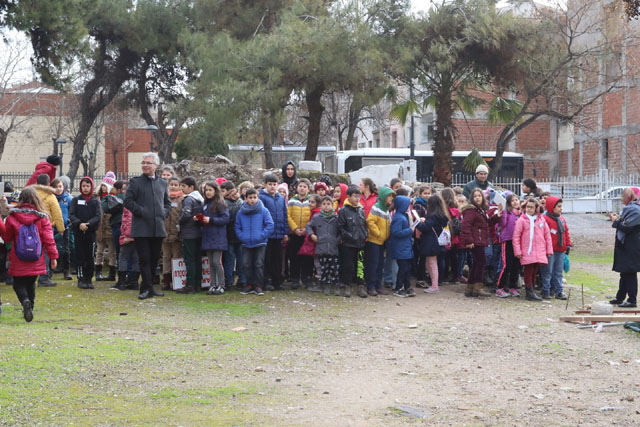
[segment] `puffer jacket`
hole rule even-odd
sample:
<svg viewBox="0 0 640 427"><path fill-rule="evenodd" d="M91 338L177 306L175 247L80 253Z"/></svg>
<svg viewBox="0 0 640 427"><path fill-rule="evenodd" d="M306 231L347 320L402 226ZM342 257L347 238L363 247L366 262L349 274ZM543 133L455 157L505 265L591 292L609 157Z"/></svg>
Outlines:
<svg viewBox="0 0 640 427"><path fill-rule="evenodd" d="M272 196L262 188L259 194L259 199L263 202L264 207L268 209L274 222L274 228L269 238L274 239L282 239L285 235L289 234L288 214L287 203L284 197L277 192Z"/></svg>
<svg viewBox="0 0 640 427"><path fill-rule="evenodd" d="M236 217L235 230L237 236L244 246L251 248L262 246L266 246L268 238L273 229L274 224L269 211L265 208L259 199L256 204L251 206L246 202L243 203Z"/></svg>
<svg viewBox="0 0 640 427"><path fill-rule="evenodd" d="M180 231L178 225L178 221L180 217L182 206L182 202L185 197L182 193L183 192L179 192L175 194L170 193L171 207L169 216L165 220L165 227L167 234L164 241L167 243L172 243L176 242L180 240Z"/></svg>
<svg viewBox="0 0 640 427"><path fill-rule="evenodd" d="M378 197L378 193L372 193L368 196L370 197L365 197L364 192L361 196L360 203L361 207L362 207L365 214L365 218L369 218L368 217L373 206L377 201Z"/></svg>
<svg viewBox="0 0 640 427"><path fill-rule="evenodd" d="M569 230L568 226L564 217L561 216L556 219L552 213L557 203L563 199L553 196L549 196L546 201L546 212L543 216L546 221L550 231L554 252L565 252L567 248L572 246ZM565 232L563 234L562 245L559 245L559 238L558 225L557 221L561 221L564 227Z"/></svg>
<svg viewBox="0 0 640 427"><path fill-rule="evenodd" d="M465 246L473 243L476 246L489 246L490 240L490 226L495 225L500 218L496 215L489 217L486 211L470 204L466 204L461 208L462 220L461 243Z"/></svg>
<svg viewBox="0 0 640 427"><path fill-rule="evenodd" d="M55 194L55 189L49 186L35 184L30 187L35 189L39 198L41 201L41 205L45 213L49 214L51 225L55 228L58 233L63 233L65 229L65 223L60 206Z"/></svg>
<svg viewBox="0 0 640 427"><path fill-rule="evenodd" d="M209 224L202 223L201 229L202 231L202 241L201 248L204 250L220 250L224 251L228 249L226 225L228 224L230 217L229 211L226 207L226 203L223 203L224 209L217 212L211 211L211 203L206 203L203 208L203 215L209 218Z"/></svg>
<svg viewBox="0 0 640 427"><path fill-rule="evenodd" d="M405 196L399 196L395 198L394 204L396 211L390 224L389 251L391 258L403 260L413 258L412 243L412 231L407 213L406 212L410 204L410 199Z"/></svg>
<svg viewBox="0 0 640 427"><path fill-rule="evenodd" d="M419 240L419 251L421 256L437 256L445 253L446 249L445 247L439 245L438 240L438 236L442 233L443 229L448 225L448 220L446 216L437 216L435 215L425 219L425 222L421 222L417 225L417 229L421 231L421 236Z"/></svg>
<svg viewBox="0 0 640 427"><path fill-rule="evenodd" d="M372 243L383 246L389 237L391 217L388 208L385 210L381 205L389 195L395 194L391 188L387 187L383 187L379 189L378 201L372 206L368 216L366 216L366 220L368 231L368 235L367 240ZM408 208L408 204L405 210Z"/></svg>
<svg viewBox="0 0 640 427"><path fill-rule="evenodd" d="M9 270L10 275L16 277L42 275L46 274L45 255L45 250L50 259L58 259L58 255L51 225L46 213L37 211L33 205L28 204L24 204L19 208L11 209L9 214L3 223L0 219L0 235L5 242L12 243L9 259L10 263ZM19 259L15 253L15 242L21 225L30 225L35 224L38 230L40 239L42 246L42 253L40 259L36 261L23 261Z"/></svg>
<svg viewBox="0 0 640 427"><path fill-rule="evenodd" d="M103 213L102 214L100 223L96 232L96 242L111 240L113 238L111 226L110 222L111 218L111 214ZM102 200L101 203L102 206Z"/></svg>
<svg viewBox="0 0 640 427"><path fill-rule="evenodd" d="M335 213L328 217L326 217L321 213L314 216L306 226L306 231L307 235L315 234L319 238L317 239L315 255L338 255L338 243L339 239L338 234L338 217Z"/></svg>
<svg viewBox="0 0 640 427"><path fill-rule="evenodd" d="M200 193L195 191L187 195L186 195L182 202L181 213L178 222L180 226L180 237L183 239L196 239L201 237L201 230L200 223L194 220L193 217L202 212L202 207L204 199Z"/></svg>
<svg viewBox="0 0 640 427"><path fill-rule="evenodd" d="M134 240L131 236L132 214L128 209L124 208L123 211L121 225L121 232L119 240L119 243L121 246L134 241ZM131 241L125 243L125 239L130 239Z"/></svg>
<svg viewBox="0 0 640 427"><path fill-rule="evenodd" d="M65 230L69 225L69 206L72 200L71 194L64 192L60 195L56 194L56 198L58 202L61 212L65 226Z"/></svg>
<svg viewBox="0 0 640 427"><path fill-rule="evenodd" d="M500 243L512 240L515 229L516 223L520 216L520 214L517 214L513 211L504 211L499 221L500 233L499 232Z"/></svg>
<svg viewBox="0 0 640 427"><path fill-rule="evenodd" d="M236 200L226 199L225 197L225 202L229 210L230 215L230 219L227 225L227 236L228 244L236 245L241 243L237 236L235 232L235 225L236 217L243 203L240 199Z"/></svg>
<svg viewBox="0 0 640 427"><path fill-rule="evenodd" d="M359 206L352 206L347 199L338 214L338 233L343 246L355 248L364 248L367 237L367 227L363 209Z"/></svg>
<svg viewBox="0 0 640 427"><path fill-rule="evenodd" d="M287 209L288 209L288 223L291 234L297 229L304 229L309 221L311 216L311 211L309 205L309 196L307 195L304 200L301 200L299 194L290 199Z"/></svg>
<svg viewBox="0 0 640 427"><path fill-rule="evenodd" d="M515 257L522 256L520 260L521 265L526 265L535 263L548 264L548 256L553 255L553 249L550 232L546 220L538 214L534 222L534 229L532 234L530 221L527 215L523 213L516 223L513 238L513 248Z"/></svg>
<svg viewBox="0 0 640 427"><path fill-rule="evenodd" d="M27 182L26 187L37 183L37 179L38 175L42 174L46 174L50 177L50 181L55 181L57 168L53 165L45 161L42 161L36 165L35 170Z"/></svg>

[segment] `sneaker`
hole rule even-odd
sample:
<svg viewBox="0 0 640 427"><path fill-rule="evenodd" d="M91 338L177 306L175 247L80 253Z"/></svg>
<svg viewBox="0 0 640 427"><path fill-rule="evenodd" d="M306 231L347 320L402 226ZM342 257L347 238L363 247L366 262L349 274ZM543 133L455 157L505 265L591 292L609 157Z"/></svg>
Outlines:
<svg viewBox="0 0 640 427"><path fill-rule="evenodd" d="M419 288L427 288L427 285L425 281L424 281L421 280L416 282L415 286Z"/></svg>
<svg viewBox="0 0 640 427"><path fill-rule="evenodd" d="M33 319L33 315L31 302L29 300L25 300L22 304L23 308L23 316L26 322L31 322Z"/></svg>
<svg viewBox="0 0 640 427"><path fill-rule="evenodd" d="M424 290L424 293L432 294L439 293L439 287L436 287L432 286Z"/></svg>
<svg viewBox="0 0 640 427"><path fill-rule="evenodd" d="M394 291L393 295L397 297L406 298L408 297L407 293L403 290L405 289L402 289Z"/></svg>
<svg viewBox="0 0 640 427"><path fill-rule="evenodd" d="M508 292L501 288L500 288L496 290L496 297L501 298L506 298L510 296L510 295Z"/></svg>
<svg viewBox="0 0 640 427"><path fill-rule="evenodd" d="M255 291L251 285L245 285L241 291L240 293L243 295L251 294L255 293Z"/></svg>
<svg viewBox="0 0 640 427"><path fill-rule="evenodd" d="M374 297L378 296L378 292L377 294L376 290L367 290L367 295L373 297Z"/></svg>
<svg viewBox="0 0 640 427"><path fill-rule="evenodd" d="M415 297L416 295L415 291L411 288L407 289L406 288L405 293L406 293L408 297Z"/></svg>
<svg viewBox="0 0 640 427"><path fill-rule="evenodd" d="M512 288L509 290L509 294L513 297L519 297L520 295L517 289L516 288Z"/></svg>
<svg viewBox="0 0 640 427"><path fill-rule="evenodd" d="M264 293L261 287L256 287L254 293L259 296L263 296L264 294Z"/></svg>

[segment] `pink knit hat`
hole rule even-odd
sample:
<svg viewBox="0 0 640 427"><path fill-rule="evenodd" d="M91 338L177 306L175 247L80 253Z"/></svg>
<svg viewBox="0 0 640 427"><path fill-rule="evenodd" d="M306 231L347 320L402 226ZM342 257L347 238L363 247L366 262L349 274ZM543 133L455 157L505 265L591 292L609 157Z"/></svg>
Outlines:
<svg viewBox="0 0 640 427"><path fill-rule="evenodd" d="M107 191L109 194L114 185L116 180L116 176L113 171L108 171L102 180L101 185L105 185L107 187Z"/></svg>
<svg viewBox="0 0 640 427"><path fill-rule="evenodd" d="M287 199L289 194L289 189L287 184L286 183L282 183L278 185L277 190L279 193L280 189L284 189L287 195Z"/></svg>

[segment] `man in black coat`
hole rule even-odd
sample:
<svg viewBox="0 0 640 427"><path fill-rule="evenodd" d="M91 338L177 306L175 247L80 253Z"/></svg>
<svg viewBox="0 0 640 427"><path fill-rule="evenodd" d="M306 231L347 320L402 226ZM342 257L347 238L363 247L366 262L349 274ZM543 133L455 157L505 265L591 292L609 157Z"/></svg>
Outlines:
<svg viewBox="0 0 640 427"><path fill-rule="evenodd" d="M143 154L142 167L142 175L131 179L128 185L124 202L124 207L132 212L132 219L131 236L134 240L138 254L142 281L138 298L144 299L156 296L164 296L163 293L154 291L153 286L154 271L160 256L162 241L166 234L164 219L169 216L171 203L168 192L168 182L156 176L156 170L159 164L159 159L156 153L151 152Z"/></svg>

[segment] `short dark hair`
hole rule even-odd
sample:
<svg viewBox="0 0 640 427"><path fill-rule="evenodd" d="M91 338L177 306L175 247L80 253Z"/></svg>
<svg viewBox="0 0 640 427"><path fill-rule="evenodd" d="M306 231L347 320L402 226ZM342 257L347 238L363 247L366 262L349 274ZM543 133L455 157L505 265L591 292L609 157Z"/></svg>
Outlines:
<svg viewBox="0 0 640 427"><path fill-rule="evenodd" d="M126 182L122 180L118 180L114 183L113 187L117 189L117 190L121 190L125 183ZM171 178L174 179L178 179L176 178Z"/></svg>
<svg viewBox="0 0 640 427"><path fill-rule="evenodd" d="M197 183L194 177L188 176L186 177L185 177L180 180L180 184L184 184L189 187L197 187Z"/></svg>
<svg viewBox="0 0 640 427"><path fill-rule="evenodd" d="M347 190L346 192L347 196L350 196L354 194L361 194L361 192L358 186L352 185L350 185Z"/></svg>
<svg viewBox="0 0 640 427"><path fill-rule="evenodd" d="M169 178L168 182L175 181L181 182L179 181L181 180L177 177L175 176L171 176L173 177ZM115 185L114 183L114 187L115 187L119 189L116 185L118 183L117 181Z"/></svg>
<svg viewBox="0 0 640 427"><path fill-rule="evenodd" d="M235 185L234 184L232 181L224 181L220 186L220 188L225 190L227 191L235 189Z"/></svg>
<svg viewBox="0 0 640 427"><path fill-rule="evenodd" d="M273 182L277 183L278 181L278 180L277 176L271 173L264 175L264 184Z"/></svg>
<svg viewBox="0 0 640 427"><path fill-rule="evenodd" d="M395 191L395 194L398 196L407 196L409 195L409 191L404 187L402 187Z"/></svg>
<svg viewBox="0 0 640 427"><path fill-rule="evenodd" d="M48 174L39 174L37 177L36 183L40 185L44 185L48 186L50 183L50 178Z"/></svg>
<svg viewBox="0 0 640 427"><path fill-rule="evenodd" d="M62 183L61 179L57 178L50 183L51 188L52 187L55 188L60 183ZM63 186L64 188L64 184L63 182ZM6 190L5 188L5 192L7 192ZM6 185L5 186L6 188Z"/></svg>
<svg viewBox="0 0 640 427"><path fill-rule="evenodd" d="M254 188L248 188L245 193L245 198L249 196L249 195L258 194L258 191Z"/></svg>
<svg viewBox="0 0 640 427"><path fill-rule="evenodd" d="M324 196L323 198L322 196L321 203L325 201L329 201L329 202L333 203L333 198L329 196Z"/></svg>
<svg viewBox="0 0 640 427"><path fill-rule="evenodd" d="M400 183L402 183L402 180L396 177L391 179L389 186L390 187L392 188L395 184Z"/></svg>
<svg viewBox="0 0 640 427"><path fill-rule="evenodd" d="M312 198L316 203L316 205L320 204L322 200L322 197L316 194L312 194L310 197L310 201Z"/></svg>
<svg viewBox="0 0 640 427"><path fill-rule="evenodd" d="M311 189L311 182L306 178L301 178L296 185L296 189L299 184L303 184L307 185L308 188Z"/></svg>

